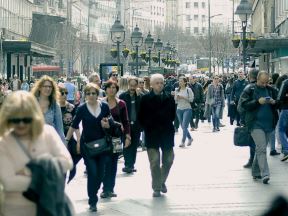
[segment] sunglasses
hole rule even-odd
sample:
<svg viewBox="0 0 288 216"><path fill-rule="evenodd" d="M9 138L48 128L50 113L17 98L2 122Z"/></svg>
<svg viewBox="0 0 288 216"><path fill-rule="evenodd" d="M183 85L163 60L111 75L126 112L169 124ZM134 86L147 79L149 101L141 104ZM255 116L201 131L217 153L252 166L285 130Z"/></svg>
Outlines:
<svg viewBox="0 0 288 216"><path fill-rule="evenodd" d="M8 122L14 124L20 124L21 122L25 124L30 124L33 120L33 119L29 117L24 117L26 118L14 118L8 119Z"/></svg>
<svg viewBox="0 0 288 216"><path fill-rule="evenodd" d="M62 97L63 96L68 94L68 92L61 92Z"/></svg>
<svg viewBox="0 0 288 216"><path fill-rule="evenodd" d="M118 77L118 74L112 74L112 76L117 77Z"/></svg>
<svg viewBox="0 0 288 216"><path fill-rule="evenodd" d="M141 82L143 81L139 82L139 83L143 84L144 82L145 81Z"/></svg>
<svg viewBox="0 0 288 216"><path fill-rule="evenodd" d="M86 96L88 96L92 95L93 96L98 94L95 92L88 92L87 91Z"/></svg>

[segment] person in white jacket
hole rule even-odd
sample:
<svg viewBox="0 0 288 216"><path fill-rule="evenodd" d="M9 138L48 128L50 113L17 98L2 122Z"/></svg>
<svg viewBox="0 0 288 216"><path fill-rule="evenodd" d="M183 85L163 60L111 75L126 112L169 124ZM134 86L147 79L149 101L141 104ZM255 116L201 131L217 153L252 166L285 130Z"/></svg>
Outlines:
<svg viewBox="0 0 288 216"><path fill-rule="evenodd" d="M0 182L3 184L5 197L3 205L3 215L6 216L36 216L36 204L30 201L23 196L22 193L27 190L31 182L31 171L25 166L30 160L29 156L33 159L48 154L58 159L63 169L63 174L72 168L73 164L71 157L68 151L53 127L45 124L43 115L38 103L32 94L24 91L16 91L7 96L0 111L0 138Z"/></svg>

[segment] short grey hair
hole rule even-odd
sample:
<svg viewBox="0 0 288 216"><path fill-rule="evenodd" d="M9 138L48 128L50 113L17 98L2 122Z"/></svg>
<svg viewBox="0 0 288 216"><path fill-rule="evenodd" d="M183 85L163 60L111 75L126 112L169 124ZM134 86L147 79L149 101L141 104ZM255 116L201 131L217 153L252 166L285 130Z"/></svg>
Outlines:
<svg viewBox="0 0 288 216"><path fill-rule="evenodd" d="M164 83L164 76L161 74L155 74L151 75L151 77L150 82L151 84L155 82L155 80L159 80L159 79L163 81Z"/></svg>
<svg viewBox="0 0 288 216"><path fill-rule="evenodd" d="M92 82L96 76L97 77L98 77L100 81L100 77L98 73L92 73L88 78L89 82Z"/></svg>

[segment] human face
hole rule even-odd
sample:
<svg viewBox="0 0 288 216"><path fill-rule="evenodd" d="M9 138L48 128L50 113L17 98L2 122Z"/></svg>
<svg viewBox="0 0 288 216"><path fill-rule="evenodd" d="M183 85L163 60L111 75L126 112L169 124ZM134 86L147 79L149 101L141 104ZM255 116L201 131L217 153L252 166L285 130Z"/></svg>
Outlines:
<svg viewBox="0 0 288 216"><path fill-rule="evenodd" d="M53 90L53 86L51 82L49 81L45 81L41 87L40 88L40 95L48 97L50 96Z"/></svg>
<svg viewBox="0 0 288 216"><path fill-rule="evenodd" d="M242 71L238 73L238 78L241 80L245 78L244 71L243 73Z"/></svg>
<svg viewBox="0 0 288 216"><path fill-rule="evenodd" d="M117 91L117 89L115 85L113 83L111 86L106 89L106 92L107 96L112 96L112 97L116 95Z"/></svg>
<svg viewBox="0 0 288 216"><path fill-rule="evenodd" d="M100 82L101 84L100 79L98 76L95 76L92 82L93 83L99 86L100 86Z"/></svg>
<svg viewBox="0 0 288 216"><path fill-rule="evenodd" d="M261 76L257 79L257 86L262 87L260 88L264 88L268 85L269 81L269 76L263 75Z"/></svg>
<svg viewBox="0 0 288 216"><path fill-rule="evenodd" d="M117 82L118 77L118 73L112 73L111 78L113 80Z"/></svg>
<svg viewBox="0 0 288 216"><path fill-rule="evenodd" d="M60 92L60 99L61 101L65 101L67 97L68 93L69 92L65 89L62 89Z"/></svg>
<svg viewBox="0 0 288 216"><path fill-rule="evenodd" d="M138 83L134 80L130 80L129 84L129 88L130 94L135 94L136 92L137 86L138 88Z"/></svg>
<svg viewBox="0 0 288 216"><path fill-rule="evenodd" d="M8 119L8 122L11 127L16 135L20 137L24 137L30 135L31 135L31 125L33 121L33 118L28 115L20 114L17 115L12 117Z"/></svg>
<svg viewBox="0 0 288 216"><path fill-rule="evenodd" d="M195 83L197 78L194 76L190 76L189 78L189 82L193 84Z"/></svg>
<svg viewBox="0 0 288 216"><path fill-rule="evenodd" d="M91 91L86 92L85 95L88 103L95 103L97 101L98 97L96 90L92 88L92 89L89 90Z"/></svg>
<svg viewBox="0 0 288 216"><path fill-rule="evenodd" d="M161 79L155 79L151 84L153 91L157 94L161 93L164 87L164 81Z"/></svg>
<svg viewBox="0 0 288 216"><path fill-rule="evenodd" d="M186 85L186 83L183 78L180 78L179 81L179 87L185 87Z"/></svg>
<svg viewBox="0 0 288 216"><path fill-rule="evenodd" d="M217 77L214 77L213 81L215 85L216 83L216 86L219 82L219 77L215 76Z"/></svg>
<svg viewBox="0 0 288 216"><path fill-rule="evenodd" d="M140 79L138 81L139 88L144 88L144 80Z"/></svg>

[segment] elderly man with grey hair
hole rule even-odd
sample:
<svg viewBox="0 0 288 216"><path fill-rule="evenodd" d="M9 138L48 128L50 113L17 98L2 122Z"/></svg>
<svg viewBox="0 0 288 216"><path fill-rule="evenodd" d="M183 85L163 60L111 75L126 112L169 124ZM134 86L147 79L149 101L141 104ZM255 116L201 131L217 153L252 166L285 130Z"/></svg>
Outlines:
<svg viewBox="0 0 288 216"><path fill-rule="evenodd" d="M138 115L139 121L145 132L145 140L150 166L152 181L153 197L160 197L162 193L167 193L166 181L174 159L174 153L173 149L174 145L174 132L175 134L173 123L176 113L174 100L172 96L164 91L164 77L160 74L153 74L151 77L151 83L152 91L142 97L140 104L140 109ZM162 153L160 157L160 148ZM162 166L160 165L162 161Z"/></svg>

